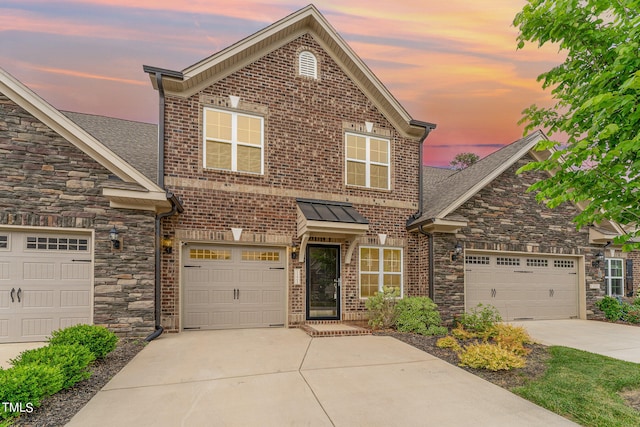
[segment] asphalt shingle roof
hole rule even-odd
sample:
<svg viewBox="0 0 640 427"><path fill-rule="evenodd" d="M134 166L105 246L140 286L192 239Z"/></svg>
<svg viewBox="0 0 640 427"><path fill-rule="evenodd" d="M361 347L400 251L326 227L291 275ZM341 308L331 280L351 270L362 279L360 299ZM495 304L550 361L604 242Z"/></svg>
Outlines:
<svg viewBox="0 0 640 427"><path fill-rule="evenodd" d="M158 131L158 125L96 115L64 111L60 111L66 116L123 159L137 169L148 178L157 183L158 149L157 151Z"/></svg>
<svg viewBox="0 0 640 427"><path fill-rule="evenodd" d="M469 167L460 171L454 171L430 167L423 167L423 202L424 206L423 215L416 222L420 222L438 217L450 206L477 184L506 163L513 163L516 154L540 136L541 132L537 131L502 148L486 157Z"/></svg>

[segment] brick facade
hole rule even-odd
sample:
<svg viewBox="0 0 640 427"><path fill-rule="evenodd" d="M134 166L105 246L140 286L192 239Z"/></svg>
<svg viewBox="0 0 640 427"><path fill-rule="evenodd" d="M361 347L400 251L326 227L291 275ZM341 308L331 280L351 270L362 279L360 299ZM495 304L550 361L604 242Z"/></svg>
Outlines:
<svg viewBox="0 0 640 427"><path fill-rule="evenodd" d="M108 200L102 196L102 186L109 178L110 172L6 97L0 93L0 226L46 227L51 231L58 227L95 231L93 272L94 276L93 303L93 320L95 324L105 325L120 335L145 336L154 330L154 213L110 208ZM124 242L122 251L112 251L108 232L115 224Z"/></svg>
<svg viewBox="0 0 640 427"><path fill-rule="evenodd" d="M302 198L350 202L370 222L368 234L359 242L378 245L378 233L388 234L386 245L404 248L404 278L405 294L419 294L425 287L415 266L421 252L418 235L406 233L406 219L418 209L419 141L403 137L313 38L305 34L187 98L166 96L165 172L167 188L181 198L186 211L180 216L162 221L163 233L174 237L177 245L182 241L217 243L233 243L230 227L243 228L242 243L277 245L288 250L294 241L298 244L296 218L296 198ZM265 140L264 175L256 175L203 169L202 117L204 106L229 108L229 95L240 97L239 110L264 116ZM373 133L390 138L391 144L391 190L382 192L345 186L344 132L349 131L364 132L365 122L374 123ZM180 330L180 271L178 251L163 257L163 290L162 299L163 327ZM342 264L342 316L344 320L361 319L365 313L364 301L358 298L358 253L356 249L351 264ZM290 260L288 267L288 323L292 325L305 321L305 281L304 264ZM318 59L319 79L315 80L297 75L297 54L304 49L313 52ZM293 268L302 268L301 286L293 286ZM343 261L348 243L342 239L334 242L342 245Z"/></svg>
<svg viewBox="0 0 640 427"><path fill-rule="evenodd" d="M566 204L554 209L549 209L535 200L535 194L525 192L530 185L545 177L540 173L531 171L517 176L516 171L522 166L533 159L527 154L451 214L464 217L468 220L468 225L455 234L434 233L435 249L435 290L434 299L441 309L444 319L450 320L464 311L464 263L461 259L452 263L450 253L456 242L460 242L465 250L484 250L557 255L581 255L585 256L586 302L587 313L590 318L596 301L604 295L603 278L603 269L591 267L595 255L603 247L589 244L589 233L587 227L577 231L572 219L578 213L574 205ZM592 285L599 287L592 290Z"/></svg>

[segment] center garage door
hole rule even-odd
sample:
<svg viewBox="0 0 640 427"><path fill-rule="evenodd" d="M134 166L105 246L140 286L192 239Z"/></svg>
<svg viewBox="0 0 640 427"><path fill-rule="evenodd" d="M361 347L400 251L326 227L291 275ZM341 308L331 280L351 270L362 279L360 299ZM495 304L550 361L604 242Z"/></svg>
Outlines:
<svg viewBox="0 0 640 427"><path fill-rule="evenodd" d="M284 326L286 301L286 266L284 249L268 247L232 246L213 246L189 244L184 246L183 261L183 300L183 329L222 329Z"/></svg>
<svg viewBox="0 0 640 427"><path fill-rule="evenodd" d="M38 231L10 231L0 230L0 343L36 341L43 341L50 335L51 331L80 323L91 323L91 285L92 281L91 244L90 234L45 233Z"/></svg>
<svg viewBox="0 0 640 427"><path fill-rule="evenodd" d="M465 256L466 310L476 307L478 303L493 305L498 309L504 320L533 319L560 319L578 317L578 259L569 257L541 256L527 256L493 253L470 253Z"/></svg>

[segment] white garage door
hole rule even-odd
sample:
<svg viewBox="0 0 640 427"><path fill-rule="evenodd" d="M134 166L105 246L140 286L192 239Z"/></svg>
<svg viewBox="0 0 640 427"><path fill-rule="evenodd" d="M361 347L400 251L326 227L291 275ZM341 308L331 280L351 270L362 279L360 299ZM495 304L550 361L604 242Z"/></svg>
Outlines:
<svg viewBox="0 0 640 427"><path fill-rule="evenodd" d="M214 246L188 244L184 247L183 262L184 291L183 316L184 329L222 329L284 326L285 321L286 276L285 271L285 252L282 248L262 247Z"/></svg>
<svg viewBox="0 0 640 427"><path fill-rule="evenodd" d="M523 256L507 254L485 253L470 253L465 256L466 310L476 307L478 303L493 305L499 310L504 320L533 319L556 319L578 317L578 263L577 258L545 256Z"/></svg>
<svg viewBox="0 0 640 427"><path fill-rule="evenodd" d="M0 343L12 342L43 341L53 330L81 323L91 323L91 280L92 274L91 251L91 239L86 233L82 235L25 231L0 231Z"/></svg>

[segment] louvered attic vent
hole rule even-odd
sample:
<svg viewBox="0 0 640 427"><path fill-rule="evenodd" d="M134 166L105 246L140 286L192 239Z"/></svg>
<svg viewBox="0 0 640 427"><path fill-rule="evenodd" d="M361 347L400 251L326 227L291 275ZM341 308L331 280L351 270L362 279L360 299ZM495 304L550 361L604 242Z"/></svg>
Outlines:
<svg viewBox="0 0 640 427"><path fill-rule="evenodd" d="M312 78L317 79L317 60L315 56L311 52L307 51L302 51L299 56L299 75Z"/></svg>

